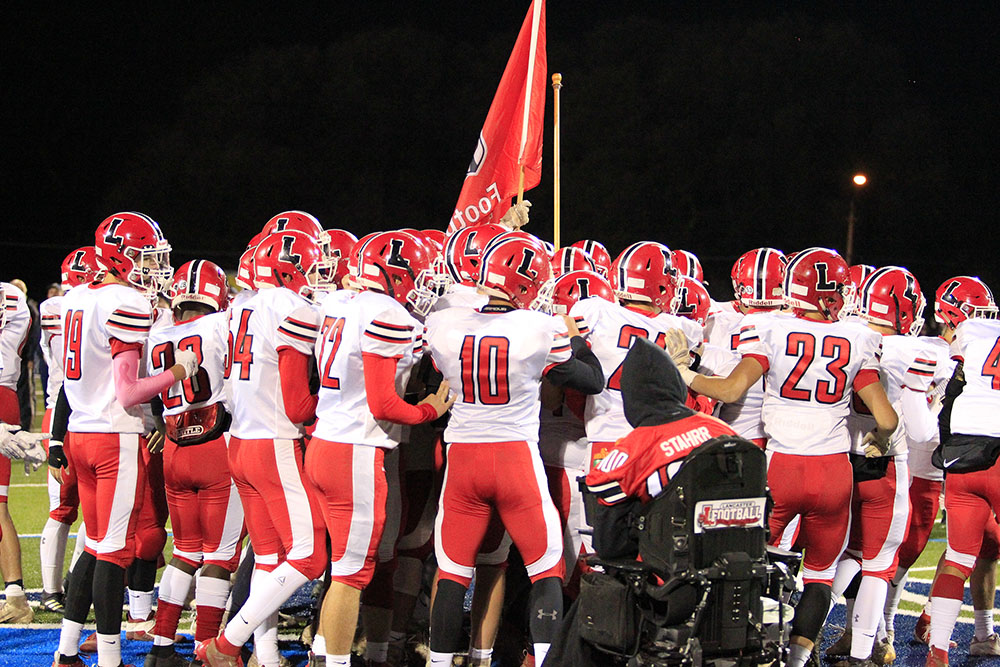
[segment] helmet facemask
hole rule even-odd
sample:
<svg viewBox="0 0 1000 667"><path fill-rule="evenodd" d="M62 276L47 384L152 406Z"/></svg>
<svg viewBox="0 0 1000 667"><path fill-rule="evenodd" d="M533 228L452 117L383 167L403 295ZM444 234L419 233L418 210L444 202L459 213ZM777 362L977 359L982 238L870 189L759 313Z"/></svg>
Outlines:
<svg viewBox="0 0 1000 667"><path fill-rule="evenodd" d="M154 247L134 248L125 248L123 254L131 260L132 266L124 279L138 289L148 298L154 300L160 293L168 290L174 272L169 261L170 245L163 241Z"/></svg>

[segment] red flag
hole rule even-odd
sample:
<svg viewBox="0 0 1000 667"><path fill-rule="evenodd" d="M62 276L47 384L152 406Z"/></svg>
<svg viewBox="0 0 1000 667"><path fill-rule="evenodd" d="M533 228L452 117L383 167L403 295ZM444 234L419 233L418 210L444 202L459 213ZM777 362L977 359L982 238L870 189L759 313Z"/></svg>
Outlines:
<svg viewBox="0 0 1000 667"><path fill-rule="evenodd" d="M524 21L487 116L448 229L450 233L467 225L498 222L511 205L511 199L518 194L521 165L525 166L524 190L539 185L542 165L542 138L547 77L547 61L545 43L545 0L533 0Z"/></svg>

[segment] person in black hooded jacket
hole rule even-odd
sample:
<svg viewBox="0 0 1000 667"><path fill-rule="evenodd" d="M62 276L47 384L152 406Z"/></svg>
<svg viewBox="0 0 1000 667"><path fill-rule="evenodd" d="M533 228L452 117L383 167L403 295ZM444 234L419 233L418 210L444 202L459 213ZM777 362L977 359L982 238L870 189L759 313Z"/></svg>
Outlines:
<svg viewBox="0 0 1000 667"><path fill-rule="evenodd" d="M725 422L686 407L687 389L675 365L662 349L645 339L637 339L623 361L621 385L625 417L634 430L616 442L613 449L585 479L589 491L598 497L596 516L589 516L594 525L593 546L601 559L634 558L638 556L638 539L630 527L631 516L663 489L689 452L714 437L736 434ZM542 667L562 666L587 667L609 664L608 656L582 639L577 622L578 600L571 607ZM617 609L608 609L609 614L619 613Z"/></svg>
<svg viewBox="0 0 1000 667"><path fill-rule="evenodd" d="M594 548L600 558L634 557L637 553L637 540L628 533L629 516L636 508L659 494L689 452L711 438L736 434L727 424L713 417L686 407L687 388L676 366L662 349L645 339L638 339L626 356L621 377L621 383L625 417L634 430L616 442L613 449L586 478L585 483L598 500L594 526Z"/></svg>

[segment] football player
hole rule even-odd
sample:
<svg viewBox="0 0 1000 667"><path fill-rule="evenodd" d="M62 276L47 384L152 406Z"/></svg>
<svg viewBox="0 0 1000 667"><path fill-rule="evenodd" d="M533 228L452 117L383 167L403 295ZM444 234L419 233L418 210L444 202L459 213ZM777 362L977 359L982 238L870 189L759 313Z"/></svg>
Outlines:
<svg viewBox="0 0 1000 667"><path fill-rule="evenodd" d="M182 265L175 275L169 292L173 316L169 324L152 330L147 346L147 367L155 372L170 366L178 350L193 350L201 367L197 375L173 385L161 393L166 431L163 458L166 497L173 530L173 555L160 580L152 650L147 656L144 667L181 667L182 660L172 649L179 618L196 572L201 568L195 591L196 609L195 641L197 645L217 635L228 597L230 577L239 561L239 544L243 531L243 509L229 470L225 433L229 417L224 408L224 367L228 346L227 283L224 271L211 261L195 260Z"/></svg>
<svg viewBox="0 0 1000 667"><path fill-rule="evenodd" d="M590 395L601 391L604 379L599 366L569 318L565 321L533 310L549 308L543 286L551 276L549 258L528 240L513 238L493 246L481 258L479 284L490 300L482 309L452 308L432 314L427 321L427 346L439 370L458 394L445 435L448 459L435 530L435 544L440 580L431 613L431 665L450 665L461 635L462 604L491 515L496 512L524 558L532 586L529 617L536 662L542 663L562 613L563 550L559 517L549 495L537 448L540 380L544 376L557 386L570 386Z"/></svg>
<svg viewBox="0 0 1000 667"><path fill-rule="evenodd" d="M858 401L853 402L848 424L853 444L851 457L855 470L852 498L850 540L838 567L833 585L833 594L839 597L860 576L855 595L848 595L848 624L842 638L827 650L827 655L849 655L850 659L839 664L844 666L868 661L884 665L894 660L895 650L885 634L875 643L890 582L896 572L897 555L909 522L909 480L905 433L906 411L917 409L921 418L927 413L925 385L912 381L926 370L927 362L921 357L923 345L916 337L922 327L925 302L916 279L907 269L891 266L881 268L870 274L862 284L856 298L857 313L872 330L882 335L882 352L880 362L880 379L888 397L904 424L892 436L888 450L883 456L866 457L864 437L876 424L866 407Z"/></svg>
<svg viewBox="0 0 1000 667"><path fill-rule="evenodd" d="M40 551L42 582L41 607L60 614L65 610L63 591L63 572L68 534L78 515L79 499L74 471L54 469L47 478L49 502L49 517L42 531ZM49 369L45 411L42 422L42 431L49 431L52 423L52 414L63 382L62 355L63 345L61 307L63 295L56 295L39 304L41 320L41 347ZM97 276L98 268L94 246L85 246L72 251L61 264L61 286L64 294L76 286L90 283Z"/></svg>
<svg viewBox="0 0 1000 667"><path fill-rule="evenodd" d="M878 379L879 335L860 324L837 321L849 289L848 266L835 251L813 247L798 253L785 269L784 297L792 312L747 316L741 328L739 350L743 358L728 376L709 378L682 367L682 375L693 390L725 402L735 401L762 377L766 379L762 418L769 437L769 482L775 505L770 519L771 541L776 544L789 521L801 516L799 542L805 546L804 589L793 618L789 665L801 667L808 658L828 611L835 566L846 544L852 487L851 442L846 423L853 390L871 411L877 427L864 437L867 455L884 455L899 421ZM668 340L672 357L682 366L689 359L677 331Z"/></svg>
<svg viewBox="0 0 1000 667"><path fill-rule="evenodd" d="M178 352L174 365L157 374L139 377L140 352L150 330L153 302L172 274L169 262L170 247L156 222L142 214L129 212L112 215L99 224L94 238L101 279L71 291L63 299L64 381L59 403L65 400L72 409L66 450L50 442L49 463L54 468L74 468L87 532L87 546L72 571L55 664L83 665L78 654L79 635L92 602L97 622L98 664L104 667L120 665L120 638L125 572L135 557L135 527L146 478L141 450L146 446L141 405L175 382L193 376L199 368L194 352Z"/></svg>
<svg viewBox="0 0 1000 667"><path fill-rule="evenodd" d="M587 436L591 444L591 469L612 449L613 443L631 430L624 416L620 392L621 365L630 346L638 338L649 338L663 347L666 332L682 323L700 329L697 324L670 314L669 309L674 296L675 280L670 261L670 250L659 243L641 241L626 248L613 262L610 282L620 303L610 303L602 299L584 299L575 304L569 313L572 317L582 319L585 328L580 329L600 362L606 379L605 387L599 394L588 397L585 415ZM690 341L692 349L701 343L700 335Z"/></svg>
<svg viewBox="0 0 1000 667"><path fill-rule="evenodd" d="M228 453L230 472L238 489L255 555L254 572L249 597L218 637L209 639L195 649L198 659L211 667L236 667L241 647L253 634L259 662L274 667L280 659L275 648L278 609L301 585L321 574L324 566L324 529L318 494L304 472L303 423L313 419L317 399L301 379L307 375L319 326L313 300L328 290L329 262L325 260L314 237L304 232L287 230L274 232L259 243L253 260L257 293L230 311L227 371L231 392L232 420ZM260 646L270 647L263 655Z"/></svg>
<svg viewBox="0 0 1000 667"><path fill-rule="evenodd" d="M926 665L946 665L951 634L961 608L965 579L969 577L982 545L984 529L1000 507L997 480L1000 476L996 462L1000 446L1000 324L997 320L997 308L990 289L977 278L960 276L942 286L938 299L959 320L951 347L958 365L946 392L945 406L940 416L941 438L940 459L937 463L946 471L945 500L948 544L944 564L940 569L931 591L931 610L930 649Z"/></svg>
<svg viewBox="0 0 1000 667"><path fill-rule="evenodd" d="M422 347L422 325L413 315L425 316L436 298L433 250L407 232L386 232L371 238L360 258L357 282L363 291L349 301L329 298L323 302L321 328L315 355L320 373L320 387L316 411L318 422L307 452L306 471L321 495L320 502L331 539L331 585L324 600L320 621L326 645L326 664L330 667L348 667L362 589L371 581L386 517L387 483L383 457L400 443L401 433L392 424L421 424L439 418L452 404L446 383L416 406L406 403L400 396ZM385 623L384 637L368 628L368 659L377 664L387 660L389 623Z"/></svg>
<svg viewBox="0 0 1000 667"><path fill-rule="evenodd" d="M10 425L20 424L20 408L16 391L21 369L21 352L29 333L31 316L24 293L13 284L4 282L3 286L6 321L0 336L0 355L2 359L2 369L0 373L0 421ZM33 612L27 603L23 587L21 563L21 550L18 536L7 506L8 490L11 474L11 459L0 456L0 572L5 583L5 602L0 608L0 623L29 623L33 618Z"/></svg>

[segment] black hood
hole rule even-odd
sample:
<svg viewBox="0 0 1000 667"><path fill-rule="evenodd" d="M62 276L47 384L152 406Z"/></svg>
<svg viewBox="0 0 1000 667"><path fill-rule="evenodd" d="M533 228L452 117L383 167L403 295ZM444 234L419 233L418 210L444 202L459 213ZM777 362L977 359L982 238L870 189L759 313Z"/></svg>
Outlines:
<svg viewBox="0 0 1000 667"><path fill-rule="evenodd" d="M622 367L621 386L625 417L632 427L653 426L672 422L693 415L694 411L684 405L688 394L687 388L676 366L664 350L647 340L641 338L636 340L627 354Z"/></svg>

